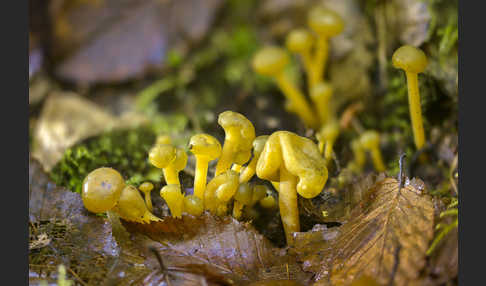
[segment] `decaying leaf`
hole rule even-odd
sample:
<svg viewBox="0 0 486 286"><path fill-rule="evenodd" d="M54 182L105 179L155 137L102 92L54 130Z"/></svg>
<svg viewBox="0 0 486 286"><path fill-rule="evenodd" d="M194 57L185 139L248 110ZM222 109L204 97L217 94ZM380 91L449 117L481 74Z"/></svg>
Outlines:
<svg viewBox="0 0 486 286"><path fill-rule="evenodd" d="M285 280L294 280L305 285L309 282L310 273L304 273L293 257L286 255L285 250L276 248L264 237L256 232L251 225L239 222L231 217L216 217L207 213L200 217L184 216L180 219L166 217L163 222L152 223L148 225L130 223L124 222L126 229L133 234L138 233L135 237L135 244L147 244L155 247L160 254L166 267L176 269L181 272L203 275L207 283L216 281L224 285L239 285L258 281ZM172 282L175 285L204 285L200 284L183 283L184 277ZM161 278L162 272L158 270L151 276ZM146 240L141 234L148 236L152 240ZM175 284L178 280L182 284Z"/></svg>
<svg viewBox="0 0 486 286"><path fill-rule="evenodd" d="M42 280L55 281L55 273L59 264L65 265L70 275L79 283L86 285L100 285L114 277L120 277L120 285L126 285L138 281L148 274L149 270L143 265L144 258L139 250L126 241L120 241L112 235L112 228L109 222L104 218L87 212L84 208L80 196L64 188L58 187L50 181L38 162L31 160L29 164L29 225L31 241L48 237L48 245L44 238L44 247L31 247L29 257L29 275L30 285L36 285Z"/></svg>
<svg viewBox="0 0 486 286"><path fill-rule="evenodd" d="M167 52L176 47L180 51L187 51L189 43L200 41L209 28L215 13L224 1L218 0L195 1L191 0L170 0L160 1L156 0L138 1L99 0L75 1L56 0L50 2L50 15L53 19L53 53L58 56L60 63L56 69L56 73L64 79L81 84L87 84L125 80L139 76L152 69L159 68L165 63Z"/></svg>
<svg viewBox="0 0 486 286"><path fill-rule="evenodd" d="M380 284L388 284L391 280L394 285L407 285L411 281L418 279L420 270L425 266L425 254L429 243L433 236L434 210L432 201L428 195L424 194L424 186L422 182L417 180L407 181L403 187L399 187L399 182L392 178L386 178L375 185L361 203L362 207L361 213L353 217L339 229L339 237L328 242L324 240L319 247L317 243L314 248L315 253L304 258L304 270L316 271L315 279L318 285L349 285L364 275L372 277Z"/></svg>

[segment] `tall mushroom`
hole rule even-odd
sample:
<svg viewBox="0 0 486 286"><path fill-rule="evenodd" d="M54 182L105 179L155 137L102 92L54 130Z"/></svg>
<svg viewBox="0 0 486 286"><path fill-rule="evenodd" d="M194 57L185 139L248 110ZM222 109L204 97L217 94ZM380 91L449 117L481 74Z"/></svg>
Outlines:
<svg viewBox="0 0 486 286"><path fill-rule="evenodd" d="M299 55L301 57L307 76L309 83L311 89L316 83L312 81L312 77L313 61L311 53L312 46L314 41L312 34L308 31L304 29L296 29L291 31L288 35L286 39L286 46L288 50Z"/></svg>
<svg viewBox="0 0 486 286"><path fill-rule="evenodd" d="M204 194L206 187L208 166L209 162L216 159L220 157L222 148L218 140L212 136L207 134L197 134L192 136L189 143L189 149L194 155L196 159L196 166L194 182L194 196L198 197L199 199L204 200Z"/></svg>
<svg viewBox="0 0 486 286"><path fill-rule="evenodd" d="M330 83L320 82L315 84L311 90L310 96L314 103L322 126L327 123L331 120L330 100L333 93L333 89Z"/></svg>
<svg viewBox="0 0 486 286"><path fill-rule="evenodd" d="M171 176L170 172L166 172L165 170L176 158L177 153L177 149L173 146L169 144L157 144L149 150L149 162L156 167L163 170L165 180L168 185L168 181L173 179Z"/></svg>
<svg viewBox="0 0 486 286"><path fill-rule="evenodd" d="M225 130L225 139L220 158L216 166L215 174L216 176L229 169L233 163L239 164L241 165L247 162L251 156L252 143L255 137L255 130L253 125L246 117L239 113L231 111L225 111L220 114L218 118L218 124Z"/></svg>
<svg viewBox="0 0 486 286"><path fill-rule="evenodd" d="M412 46L405 45L395 51L392 57L392 62L395 67L404 70L406 75L408 87L408 95L410 114L412 124L415 146L416 144L417 149L421 149L425 144L425 135L423 126L421 108L418 81L418 74L424 71L427 65L427 58L424 52L421 50Z"/></svg>
<svg viewBox="0 0 486 286"><path fill-rule="evenodd" d="M317 127L319 122L315 116L314 112L311 108L302 92L287 78L284 72L284 69L290 59L287 54L283 49L273 46L269 46L261 49L254 57L252 63L253 68L257 73L274 78L281 91L288 100L292 110L301 118L308 127Z"/></svg>
<svg viewBox="0 0 486 286"><path fill-rule="evenodd" d="M336 12L320 7L311 10L308 16L308 26L318 35L314 61L313 76L314 77L312 81L316 83L322 81L329 52L328 43L329 38L340 34L344 28L344 23L341 17Z"/></svg>
<svg viewBox="0 0 486 286"><path fill-rule="evenodd" d="M277 131L270 136L267 141L257 164L256 173L258 177L271 181L279 181L279 202L280 212L288 244L292 244L292 233L300 231L300 227L297 200L297 193L306 198L312 198L318 195L322 190L328 178L328 172L325 166L325 161L321 156L317 147L310 139L299 136L294 133L286 131Z"/></svg>
<svg viewBox="0 0 486 286"><path fill-rule="evenodd" d="M378 132L373 130L363 132L360 138L360 145L371 153L372 161L375 168L378 172L384 172L386 168L382 158L381 152L379 147L380 143L380 137Z"/></svg>

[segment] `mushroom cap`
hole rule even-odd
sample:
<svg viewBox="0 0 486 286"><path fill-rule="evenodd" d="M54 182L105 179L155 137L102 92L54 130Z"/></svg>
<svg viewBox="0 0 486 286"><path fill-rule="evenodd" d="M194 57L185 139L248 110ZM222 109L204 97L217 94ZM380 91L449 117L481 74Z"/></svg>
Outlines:
<svg viewBox="0 0 486 286"><path fill-rule="evenodd" d="M91 212L96 213L101 213L112 209L117 203L123 188L125 187L125 182L121 174L112 168L103 167L94 170L87 175L83 181L81 197L85 208Z"/></svg>
<svg viewBox="0 0 486 286"><path fill-rule="evenodd" d="M148 182L145 182L141 184L138 188L143 192L150 192L154 187L152 183Z"/></svg>
<svg viewBox="0 0 486 286"><path fill-rule="evenodd" d="M165 168L176 159L177 150L174 146L167 144L158 144L156 145L150 149L149 154L149 159L150 163L156 167L161 169Z"/></svg>
<svg viewBox="0 0 486 286"><path fill-rule="evenodd" d="M371 149L376 148L379 146L380 137L378 132L373 130L368 130L370 131L366 131L362 134L360 138L360 142L363 147L367 149Z"/></svg>
<svg viewBox="0 0 486 286"><path fill-rule="evenodd" d="M320 154L318 148L314 142L307 138L299 136L294 133L286 131L277 131L270 136L266 143L263 151L257 163L256 172L258 177L271 181L280 181L280 168L284 167L292 174L298 177L297 191L303 198L312 198L318 195L322 190L328 178L328 172L325 166L325 161Z"/></svg>
<svg viewBox="0 0 486 286"><path fill-rule="evenodd" d="M157 145L160 144L168 144L168 145L172 144L172 141L170 136L168 135L158 135L156 139L156 143Z"/></svg>
<svg viewBox="0 0 486 286"><path fill-rule="evenodd" d="M239 185L237 190L235 194L234 195L234 199L239 202L245 205L249 205L252 202L253 190L249 183L243 183Z"/></svg>
<svg viewBox="0 0 486 286"><path fill-rule="evenodd" d="M253 146L253 150L254 154L258 154L258 156L260 155L264 148L265 144L269 137L268 135L262 135L255 138L252 144Z"/></svg>
<svg viewBox="0 0 486 286"><path fill-rule="evenodd" d="M128 185L123 188L120 197L116 206L116 211L123 219L131 221L143 221L144 215L148 210L145 204L144 200L135 186Z"/></svg>
<svg viewBox="0 0 486 286"><path fill-rule="evenodd" d="M253 125L246 117L239 113L231 111L226 111L219 114L218 123L225 131L225 140L231 141L237 145L236 150L234 150L236 153L235 163L239 164L243 164L247 162L251 156L252 143L255 138L255 130Z"/></svg>
<svg viewBox="0 0 486 286"><path fill-rule="evenodd" d="M311 97L314 98L329 98L331 97L333 93L333 89L331 84L323 82L320 82L312 87L310 94Z"/></svg>
<svg viewBox="0 0 486 286"><path fill-rule="evenodd" d="M416 73L420 73L424 71L427 65L427 57L423 51L415 47L408 45L404 45L395 51L392 57L392 63L395 68L403 69L408 72Z"/></svg>
<svg viewBox="0 0 486 286"><path fill-rule="evenodd" d="M318 34L322 36L329 37L335 36L343 31L344 27L344 22L341 16L335 12L325 8L320 7L311 10L308 15L308 24L311 29Z"/></svg>
<svg viewBox="0 0 486 286"><path fill-rule="evenodd" d="M333 121L323 126L319 132L318 132L317 136L319 140L334 140L338 137L339 133L339 126L337 122Z"/></svg>
<svg viewBox="0 0 486 286"><path fill-rule="evenodd" d="M228 170L213 178L208 184L206 190L204 194L204 201L206 208L212 211L215 211L218 205L225 202L229 201L233 197L237 190L239 185L239 174L232 170Z"/></svg>
<svg viewBox="0 0 486 286"><path fill-rule="evenodd" d="M189 142L190 150L194 155L199 156L208 156L209 161L214 160L220 157L222 149L220 142L214 137L210 135L202 133L204 134L197 134L191 137Z"/></svg>
<svg viewBox="0 0 486 286"><path fill-rule="evenodd" d="M184 169L187 163L188 157L186 153L183 149L179 148L176 148L176 156L175 160L171 162L172 167L177 171L180 171Z"/></svg>
<svg viewBox="0 0 486 286"><path fill-rule="evenodd" d="M257 73L268 76L272 76L282 72L289 61L289 57L285 50L281 48L274 46L267 46L258 51L252 60L252 64L253 68Z"/></svg>
<svg viewBox="0 0 486 286"><path fill-rule="evenodd" d="M287 49L291 51L291 52L298 53L304 52L312 48L313 40L312 34L308 31L304 29L293 29L288 35L286 39L286 45Z"/></svg>
<svg viewBox="0 0 486 286"><path fill-rule="evenodd" d="M192 215L197 216L201 215L203 213L204 209L203 201L199 198L193 195L189 195L184 197L184 210L188 213Z"/></svg>

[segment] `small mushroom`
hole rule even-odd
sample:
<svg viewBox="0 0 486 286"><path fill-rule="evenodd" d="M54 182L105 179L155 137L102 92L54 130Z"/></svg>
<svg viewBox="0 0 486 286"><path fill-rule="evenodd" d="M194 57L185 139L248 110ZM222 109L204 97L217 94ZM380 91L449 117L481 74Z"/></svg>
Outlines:
<svg viewBox="0 0 486 286"><path fill-rule="evenodd" d="M365 151L363 147L358 139L355 139L351 141L351 146L354 156L354 160L352 166L356 172L360 172L364 166L365 164L366 158Z"/></svg>
<svg viewBox="0 0 486 286"><path fill-rule="evenodd" d="M254 57L252 63L253 69L259 74L274 78L281 91L289 101L288 105L291 106L291 110L295 112L303 121L308 127L317 127L319 122L315 116L314 112L308 103L305 97L302 93L286 76L284 72L284 69L290 59L287 54L283 49L273 46L268 46L260 50Z"/></svg>
<svg viewBox="0 0 486 286"><path fill-rule="evenodd" d="M149 162L156 167L163 170L165 179L167 184L171 174L166 174L165 170L176 158L177 153L177 149L173 146L169 144L157 144L149 150Z"/></svg>
<svg viewBox="0 0 486 286"><path fill-rule="evenodd" d="M266 196L268 190L266 186L264 185L255 185L253 188L252 197L250 205L253 206Z"/></svg>
<svg viewBox="0 0 486 286"><path fill-rule="evenodd" d="M340 34L344 28L344 22L340 15L333 11L320 7L311 10L308 16L308 25L317 35L316 51L315 52L313 75L314 79L312 81L316 83L322 81L328 56L329 44L328 42L329 38Z"/></svg>
<svg viewBox="0 0 486 286"><path fill-rule="evenodd" d="M323 150L327 165L331 161L333 152L333 147L336 140L339 135L339 127L338 122L332 121L321 128L317 136L319 143L319 150L322 154Z"/></svg>
<svg viewBox="0 0 486 286"><path fill-rule="evenodd" d="M85 178L83 182L81 195L84 206L89 211L95 213L103 213L113 208L117 203L122 191L125 186L125 181L119 172L114 169L106 167L101 167L90 172Z"/></svg>
<svg viewBox="0 0 486 286"><path fill-rule="evenodd" d="M194 195L189 195L184 197L184 211L190 214L195 216L199 216L203 213L204 209L203 200L198 197Z"/></svg>
<svg viewBox="0 0 486 286"><path fill-rule="evenodd" d="M225 130L225 139L220 158L216 166L215 174L216 176L229 169L233 163L239 164L241 165L247 162L251 156L252 143L255 138L255 132L253 124L244 116L239 113L231 111L225 111L218 116L218 124Z"/></svg>
<svg viewBox="0 0 486 286"><path fill-rule="evenodd" d="M246 205L250 205L252 201L253 194L253 190L249 183L245 182L240 184L234 196L233 213L233 217L239 220L242 214L243 207Z"/></svg>
<svg viewBox="0 0 486 286"><path fill-rule="evenodd" d="M151 198L151 194L150 193L153 188L154 188L153 184L149 182L144 182L138 187L140 191L142 191L144 194L146 204L149 211L152 211L153 209Z"/></svg>
<svg viewBox="0 0 486 286"><path fill-rule="evenodd" d="M379 146L380 142L380 138L379 133L373 130L368 130L370 131L366 131L361 135L360 140L360 144L362 145L364 149L370 151L374 167L375 167L376 171L380 172L384 172L386 168L384 164Z"/></svg>
<svg viewBox="0 0 486 286"><path fill-rule="evenodd" d="M313 61L311 53L312 46L314 41L312 34L308 31L304 29L293 29L288 35L286 39L286 46L288 50L299 55L301 57L308 79L311 89L316 83L312 81L312 77Z"/></svg>
<svg viewBox="0 0 486 286"><path fill-rule="evenodd" d="M182 194L180 185L174 184L170 184L163 187L160 192L161 197L164 199L168 206L171 212L172 217L179 218L181 218L185 200L184 199L184 195Z"/></svg>
<svg viewBox="0 0 486 286"><path fill-rule="evenodd" d="M241 170L239 179L240 183L244 183L250 181L250 179L254 176L256 169L257 162L263 149L265 143L269 136L267 135L263 135L255 138L252 145L253 145L253 157L248 165Z"/></svg>
<svg viewBox="0 0 486 286"><path fill-rule="evenodd" d="M300 231L300 227L297 202L297 193L306 198L312 198L318 195L322 190L328 178L328 172L325 166L325 161L321 156L317 147L310 139L299 136L291 132L285 131L277 131L268 138L257 164L256 173L258 177L271 181L279 181L279 204L281 217L286 235L287 243L292 244L292 233Z"/></svg>
<svg viewBox="0 0 486 286"><path fill-rule="evenodd" d="M148 209L143 198L137 188L130 185L126 185L123 189L120 197L117 204L114 209L114 210L119 216L125 220L130 221L141 223L149 223L152 221L160 221L161 219L152 214Z"/></svg>
<svg viewBox="0 0 486 286"><path fill-rule="evenodd" d="M322 126L331 120L330 104L330 100L333 93L333 89L330 83L321 82L314 85L310 92L310 96L314 103Z"/></svg>
<svg viewBox="0 0 486 286"><path fill-rule="evenodd" d="M228 201L233 197L237 190L239 185L239 178L238 174L234 171L230 170L226 170L226 171L218 175L211 180L208 184L205 192L204 203L204 208L215 214L218 209L218 207L225 208Z"/></svg>
<svg viewBox="0 0 486 286"><path fill-rule="evenodd" d="M191 137L189 144L190 152L192 152L196 159L196 166L194 182L194 195L200 199L204 201L204 194L206 187L208 166L209 162L216 159L220 157L222 148L218 140L212 136L207 134L198 134Z"/></svg>
<svg viewBox="0 0 486 286"><path fill-rule="evenodd" d="M175 184L180 185L179 173L184 169L187 163L187 159L188 159L186 152L182 149L180 148L176 148L176 156L175 160L168 164L168 166L164 169L163 170L165 179L166 179L167 184Z"/></svg>
<svg viewBox="0 0 486 286"><path fill-rule="evenodd" d="M424 71L427 65L427 58L424 52L421 50L412 46L406 45L396 50L392 57L392 62L394 67L404 70L406 75L408 87L408 95L410 114L412 124L415 146L416 144L417 149L421 149L425 144L425 135L423 126L421 108L418 81L418 74Z"/></svg>
<svg viewBox="0 0 486 286"><path fill-rule="evenodd" d="M163 144L171 145L172 143L171 137L167 135L158 135L156 139L156 145L165 145Z"/></svg>
<svg viewBox="0 0 486 286"><path fill-rule="evenodd" d="M259 201L260 204L263 208L270 209L274 208L276 205L276 200L271 194L267 192L267 195Z"/></svg>

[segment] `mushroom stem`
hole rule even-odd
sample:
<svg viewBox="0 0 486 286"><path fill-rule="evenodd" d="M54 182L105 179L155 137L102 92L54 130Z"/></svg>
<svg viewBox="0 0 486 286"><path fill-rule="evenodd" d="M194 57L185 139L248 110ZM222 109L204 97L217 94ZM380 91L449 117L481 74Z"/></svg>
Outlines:
<svg viewBox="0 0 486 286"><path fill-rule="evenodd" d="M325 146L324 151L324 155L325 159L329 162L332 158L333 149L334 141L335 140L327 140Z"/></svg>
<svg viewBox="0 0 486 286"><path fill-rule="evenodd" d="M370 151L374 167L379 172L384 172L385 170L386 169L384 164L383 161L380 150L377 148L375 148Z"/></svg>
<svg viewBox="0 0 486 286"><path fill-rule="evenodd" d="M196 156L196 169L194 183L194 196L195 196L204 201L204 193L206 188L207 176L208 167L209 161L206 156Z"/></svg>
<svg viewBox="0 0 486 286"><path fill-rule="evenodd" d="M313 74L311 82L315 84L316 84L323 81L323 75L325 71L325 66L327 61L328 53L328 39L320 35L317 38L317 48L315 54L315 59L313 71Z"/></svg>
<svg viewBox="0 0 486 286"><path fill-rule="evenodd" d="M217 163L215 171L215 176L216 176L228 170L231 166L235 158L236 153L235 151L237 147L235 143L233 143L238 141L229 140L225 140L222 150L221 155Z"/></svg>
<svg viewBox="0 0 486 286"><path fill-rule="evenodd" d="M241 185L241 183L245 183L249 181L254 175L256 171L257 160L258 159L254 157L246 167L244 167L240 173L239 181Z"/></svg>
<svg viewBox="0 0 486 286"><path fill-rule="evenodd" d="M169 166L163 169L163 171L164 176L167 185L173 184L181 186L180 185L179 177L178 176L179 172L175 170L172 166Z"/></svg>
<svg viewBox="0 0 486 286"><path fill-rule="evenodd" d="M416 145L417 149L421 149L425 144L425 135L423 125L420 100L418 84L418 77L417 73L406 71L406 75L408 88L408 95L410 110L410 115L412 123L413 132L415 145Z"/></svg>
<svg viewBox="0 0 486 286"><path fill-rule="evenodd" d="M291 245L293 240L292 237L292 233L300 231L300 227L298 209L296 185L297 187L297 177L292 174L284 167L280 168L279 199L279 203L280 213L286 237L287 244Z"/></svg>
<svg viewBox="0 0 486 286"><path fill-rule="evenodd" d="M287 78L283 72L281 72L275 77L277 84L282 91L287 97L290 101L293 109L302 119L306 125L310 127L314 127L318 126L318 122L316 117L313 111L308 104L304 96Z"/></svg>

